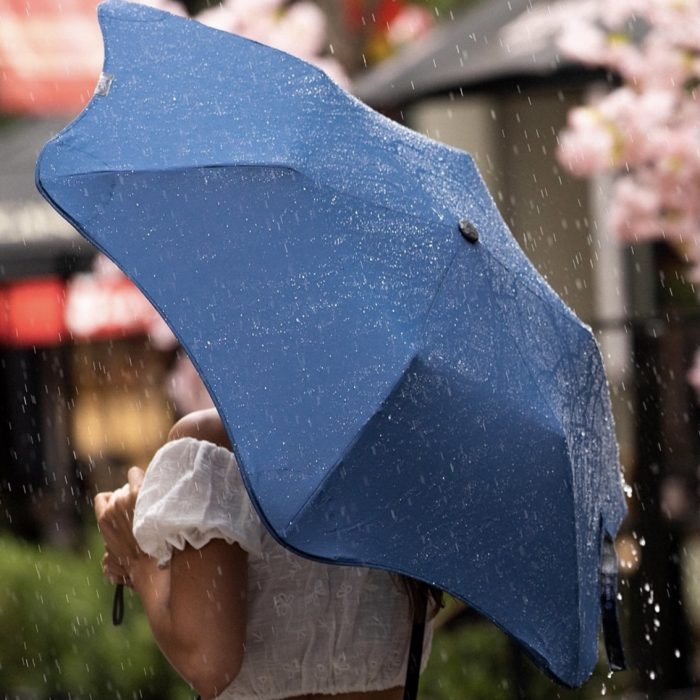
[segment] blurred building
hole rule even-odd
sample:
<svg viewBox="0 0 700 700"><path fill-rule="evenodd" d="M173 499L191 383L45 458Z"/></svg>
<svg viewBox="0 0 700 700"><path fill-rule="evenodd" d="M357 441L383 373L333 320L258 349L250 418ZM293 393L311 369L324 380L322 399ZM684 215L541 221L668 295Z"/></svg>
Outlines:
<svg viewBox="0 0 700 700"><path fill-rule="evenodd" d="M34 167L40 147L65 124L65 119L16 118L0 126L0 387L0 525L33 538L69 543L75 536L78 512L96 488L109 488L122 481L126 467L144 463L165 437L171 420L163 382L170 355L151 348L145 336L154 312L135 288L124 280L82 275L91 267L95 251L41 198L34 185Z"/></svg>
<svg viewBox="0 0 700 700"><path fill-rule="evenodd" d="M0 526L29 537L68 545L75 540L80 511L89 508L89 496L98 488L108 488L122 481L127 466L143 463L164 438L171 419L162 381L170 355L150 348L145 335L146 321L142 298L133 287L102 279L86 285L80 274L92 265L94 250L42 199L34 184L34 165L40 148L81 110L93 92L101 65L102 42L95 18L97 0L71 0L59 4L49 0L0 3Z"/></svg>

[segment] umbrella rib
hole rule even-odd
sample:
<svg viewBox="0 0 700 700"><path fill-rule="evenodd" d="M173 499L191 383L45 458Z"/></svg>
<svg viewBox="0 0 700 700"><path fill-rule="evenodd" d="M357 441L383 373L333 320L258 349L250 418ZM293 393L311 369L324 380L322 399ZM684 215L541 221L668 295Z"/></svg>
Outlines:
<svg viewBox="0 0 700 700"><path fill-rule="evenodd" d="M563 434L567 434L560 415L546 394L541 388L533 372L531 365L523 355L522 349L519 343L513 343L516 349L522 365L531 377L534 386L539 395L550 409L561 429ZM591 330L576 317L571 310L562 303L557 307L553 307L552 311L558 312L566 321L576 323L577 327L587 332L588 337L592 336ZM518 274L518 282L522 284L524 289L545 303L540 290L530 284ZM509 268L490 249L485 249L491 260L507 271L516 274ZM582 598L578 577L576 583L576 594L577 610L580 611ZM573 465L570 469L571 487L573 491L576 481ZM580 538L580 533L576 523L574 521L574 536L577 544ZM577 628L576 632L579 640L582 632L580 616L576 622ZM580 558L578 545L575 549L577 570L580 570ZM572 455L569 441L565 440L567 452L571 460ZM580 665L582 651L580 648L576 663L577 670Z"/></svg>
<svg viewBox="0 0 700 700"><path fill-rule="evenodd" d="M458 245L441 275L436 285L435 290L427 307L418 337L421 338L421 346L424 339L424 333L431 311L442 288L446 278L460 251L460 246ZM324 486L342 460L342 456L341 459L336 460L333 465L326 473L320 482L292 517L283 534L287 536L288 530ZM383 404L403 379L407 370L417 357L419 351L415 351L405 364L399 376L390 389L384 396L381 403ZM340 452L340 456L346 454L360 438L369 421L366 421ZM361 197L354 197L363 201Z"/></svg>
<svg viewBox="0 0 700 700"><path fill-rule="evenodd" d="M506 265L492 250L485 246L484 247L486 254L503 269L517 277L519 282L533 294L544 303L548 303L548 300L542 296L542 292L525 277ZM564 303L556 292L551 287L547 281L537 271L537 275L542 282L547 287L560 303L557 310L560 314L582 326L590 331L590 327L578 318L568 306ZM536 270L527 256L523 255L529 264Z"/></svg>
<svg viewBox="0 0 700 700"><path fill-rule="evenodd" d="M436 301L447 277L460 251L461 246L457 244L449 262L446 266L439 279L424 317L419 335L422 341L424 341L425 328L427 324Z"/></svg>
<svg viewBox="0 0 700 700"><path fill-rule="evenodd" d="M53 175L54 178L74 178L92 175L150 174L187 172L200 169L257 168L287 170L295 173L303 177L307 177L294 166L281 163L268 163L260 162L220 163L214 162L205 164L161 166L145 168L131 167L111 167L104 162L105 169L86 170ZM88 152L75 147L71 148L92 157Z"/></svg>
<svg viewBox="0 0 700 700"><path fill-rule="evenodd" d="M334 474L337 468L342 462L344 455L348 454L363 435L364 430L379 411L375 410L371 415L353 435L339 452L339 456L333 463L332 467L328 469L317 485L290 519L289 523L284 529L281 536L286 537L290 534L290 530L303 512L322 490L326 484ZM385 391L383 397L379 403L379 409L385 403L387 398L391 395L403 380L407 370L417 358L417 351L412 353L404 365L401 372L398 377L391 385L388 391Z"/></svg>
<svg viewBox="0 0 700 700"><path fill-rule="evenodd" d="M297 166L287 163L244 162L234 163L214 162L216 163L188 164L143 168L122 166L111 168L104 162L105 169L99 169L53 174L52 178L74 178L97 175L170 173L187 172L193 170L251 168L259 168L269 170L282 170L294 173L319 189L389 212L408 217L417 222L431 226L435 226L435 219L431 219L382 202L373 201L367 198L322 182L319 178L306 173ZM75 150L92 157L90 153L71 145ZM436 215L439 220L445 218L436 210Z"/></svg>

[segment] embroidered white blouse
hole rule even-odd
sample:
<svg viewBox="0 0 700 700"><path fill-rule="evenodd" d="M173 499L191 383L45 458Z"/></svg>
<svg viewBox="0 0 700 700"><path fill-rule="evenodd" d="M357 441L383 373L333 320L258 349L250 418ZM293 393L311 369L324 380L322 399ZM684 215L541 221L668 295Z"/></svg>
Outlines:
<svg viewBox="0 0 700 700"><path fill-rule="evenodd" d="M407 596L401 585L386 572L364 568L327 565L306 560L284 549L271 537L257 515L245 489L233 453L208 442L185 438L165 444L155 455L148 468L135 507L134 534L140 547L164 566L170 561L173 547L182 550L186 544L199 549L215 537L239 544L248 554L248 616L244 657L240 673L217 700L275 700L308 694L333 694L386 689L404 684L411 629ZM428 623L424 643L423 667L427 661L433 633Z"/></svg>

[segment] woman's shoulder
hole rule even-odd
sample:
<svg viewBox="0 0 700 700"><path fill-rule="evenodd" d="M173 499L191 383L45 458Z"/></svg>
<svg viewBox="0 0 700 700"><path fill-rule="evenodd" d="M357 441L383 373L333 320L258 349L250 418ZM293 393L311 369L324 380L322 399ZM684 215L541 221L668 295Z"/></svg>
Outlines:
<svg viewBox="0 0 700 700"><path fill-rule="evenodd" d="M184 416L173 425L167 439L171 441L187 438L209 442L229 450L232 446L223 424L216 410L212 408L193 412Z"/></svg>
<svg viewBox="0 0 700 700"><path fill-rule="evenodd" d="M251 555L262 557L264 529L245 490L234 455L226 449L210 442L189 437L184 437L167 443L158 451L149 465L135 506L133 530L140 547L163 564L169 560L173 548L183 549L186 543L198 550L212 539L223 539L230 544L236 542Z"/></svg>

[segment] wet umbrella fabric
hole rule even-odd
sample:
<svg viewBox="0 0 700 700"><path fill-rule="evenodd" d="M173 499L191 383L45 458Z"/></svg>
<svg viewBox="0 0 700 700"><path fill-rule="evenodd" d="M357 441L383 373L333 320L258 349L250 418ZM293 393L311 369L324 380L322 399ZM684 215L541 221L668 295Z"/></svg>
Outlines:
<svg viewBox="0 0 700 700"><path fill-rule="evenodd" d="M470 157L408 131L361 105L316 69L284 53L149 8L113 0L98 9L106 46L104 72L86 111L43 149L37 168L37 184L53 205L136 282L172 327L206 382L229 432L250 495L268 529L288 548L323 561L385 568L436 585L470 604L513 636L543 668L568 686L582 684L596 662L602 542L614 536L625 512L606 380L595 340L529 264L500 217Z"/></svg>

